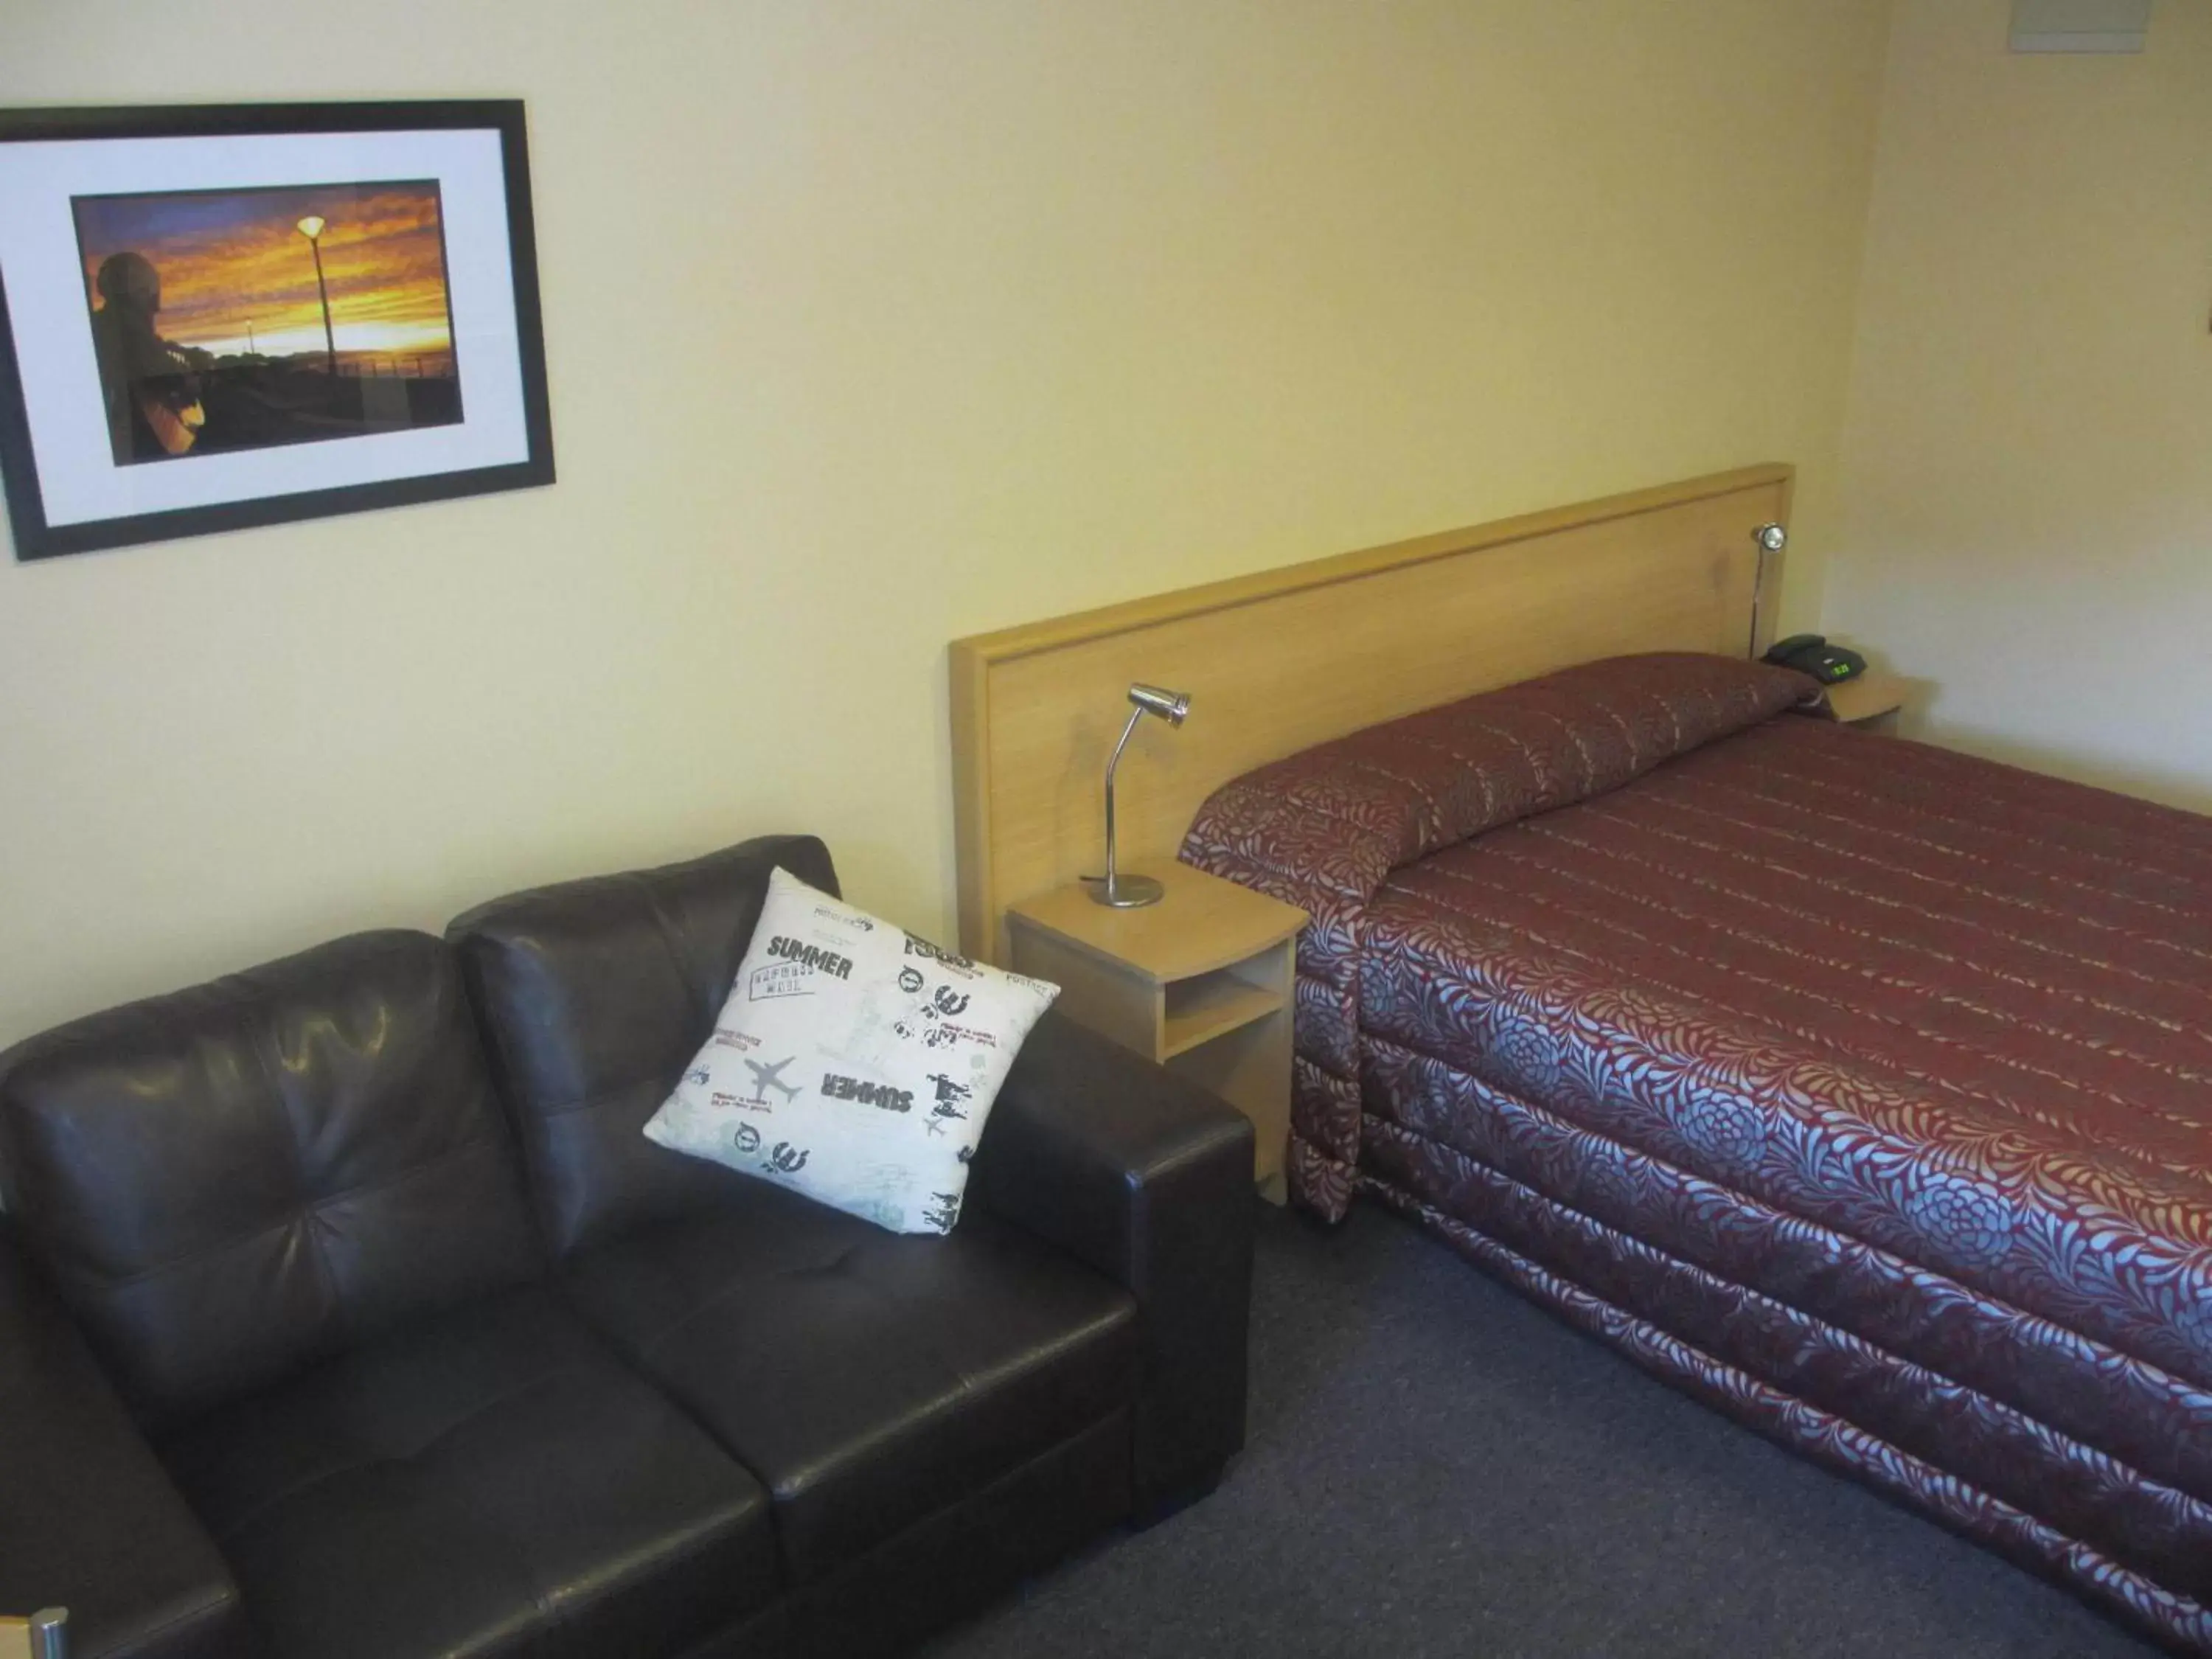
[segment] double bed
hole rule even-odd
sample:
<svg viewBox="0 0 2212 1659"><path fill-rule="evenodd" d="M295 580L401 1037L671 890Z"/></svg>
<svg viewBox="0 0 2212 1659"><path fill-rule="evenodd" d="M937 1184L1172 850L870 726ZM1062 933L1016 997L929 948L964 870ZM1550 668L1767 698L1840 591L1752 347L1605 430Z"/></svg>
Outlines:
<svg viewBox="0 0 2212 1659"><path fill-rule="evenodd" d="M1371 555L1328 596L1337 620L1303 641L1282 623L1315 566L1239 594L1208 590L955 647L956 734L973 737L962 830L963 938L988 952L1000 896L1091 851L1054 799L1084 769L1022 738L1026 720L1066 733L1112 675L1189 686L1196 729L1211 707L1270 727L1196 755L1161 746L1153 847L1309 910L1299 946L1290 1176L1294 1200L1329 1218L1363 1198L1411 1216L1481 1266L1668 1381L1762 1432L2051 1574L2180 1650L2212 1650L2212 821L1833 722L1812 681L1746 659L1757 569L1735 554L1788 494L1741 473L1645 496L1455 537L1449 590L1471 603L1438 621L1439 588L1387 592L1401 564ZM1590 619L1650 572L1674 609L1595 639ZM1387 697L1376 693L1377 639L1425 665ZM1291 678L1355 687L1346 704L1303 709ZM1429 670L1439 629L1460 681L1443 696Z"/></svg>
<svg viewBox="0 0 2212 1659"><path fill-rule="evenodd" d="M1200 807L1182 855L1200 867L1304 906L1291 1170L1294 1197L1328 1218L1363 1194L1412 1216L1534 1297L1713 1406L2065 1577L2186 1645L2212 1641L2212 822L1794 712L1818 688L1784 672L1717 657L1632 657L1605 661L1407 719L1306 752L1227 785Z"/></svg>

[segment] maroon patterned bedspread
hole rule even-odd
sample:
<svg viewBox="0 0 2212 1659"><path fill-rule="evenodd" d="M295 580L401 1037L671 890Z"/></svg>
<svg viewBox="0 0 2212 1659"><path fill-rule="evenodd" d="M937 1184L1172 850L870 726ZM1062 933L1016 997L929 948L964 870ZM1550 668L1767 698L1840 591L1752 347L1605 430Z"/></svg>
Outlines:
<svg viewBox="0 0 2212 1659"><path fill-rule="evenodd" d="M1713 1402L2071 1581L2185 1645L2212 1652L2212 825L2211 820L1780 711L1805 684L1724 659L1644 659L1594 665L1330 744L1231 785L1200 814L1184 857L1315 909L1302 949L1292 1185L1303 1202L1334 1215L1358 1187L1420 1214L1480 1259Z"/></svg>

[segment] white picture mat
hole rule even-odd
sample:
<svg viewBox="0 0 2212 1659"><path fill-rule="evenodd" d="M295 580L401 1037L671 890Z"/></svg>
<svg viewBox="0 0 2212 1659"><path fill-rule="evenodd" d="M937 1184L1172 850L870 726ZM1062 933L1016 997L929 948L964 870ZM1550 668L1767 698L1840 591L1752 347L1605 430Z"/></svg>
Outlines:
<svg viewBox="0 0 2212 1659"><path fill-rule="evenodd" d="M0 263L46 521L55 526L523 462L529 458L500 133L484 130L48 141L0 144ZM123 466L113 462L70 198L77 196L429 179L441 186L450 303L464 415L462 423Z"/></svg>

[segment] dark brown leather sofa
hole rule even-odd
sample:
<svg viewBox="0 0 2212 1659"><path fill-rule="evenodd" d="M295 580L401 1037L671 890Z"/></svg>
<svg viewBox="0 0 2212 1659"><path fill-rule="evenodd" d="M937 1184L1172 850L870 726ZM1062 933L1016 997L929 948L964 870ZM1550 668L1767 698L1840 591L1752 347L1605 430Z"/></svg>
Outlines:
<svg viewBox="0 0 2212 1659"><path fill-rule="evenodd" d="M787 836L753 842L686 865L545 888L481 907L438 938L405 931L356 935L231 978L74 1022L0 1056L0 1607L68 1606L80 1655L352 1659L863 1654L896 1650L1117 1522L1159 1511L1208 1488L1242 1441L1251 1215L1249 1127L1218 1102L1054 1016L1034 1031L990 1119L959 1229L946 1239L902 1237L650 1145L638 1131L710 1030L777 863L834 891L823 844Z"/></svg>

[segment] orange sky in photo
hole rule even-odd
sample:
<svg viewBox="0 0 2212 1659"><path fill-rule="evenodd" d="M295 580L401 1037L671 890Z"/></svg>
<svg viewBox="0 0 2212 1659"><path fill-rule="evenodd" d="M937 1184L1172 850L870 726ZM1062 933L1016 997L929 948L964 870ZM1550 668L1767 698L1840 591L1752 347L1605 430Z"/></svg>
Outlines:
<svg viewBox="0 0 2212 1659"><path fill-rule="evenodd" d="M265 356L322 351L325 343L312 249L297 222L311 213L327 222L319 240L336 345L341 353L443 353L452 349L437 189L434 184L382 184L80 201L76 208L88 294L104 259L127 248L152 260L162 281L157 331L175 343L222 355L246 351L250 340Z"/></svg>

